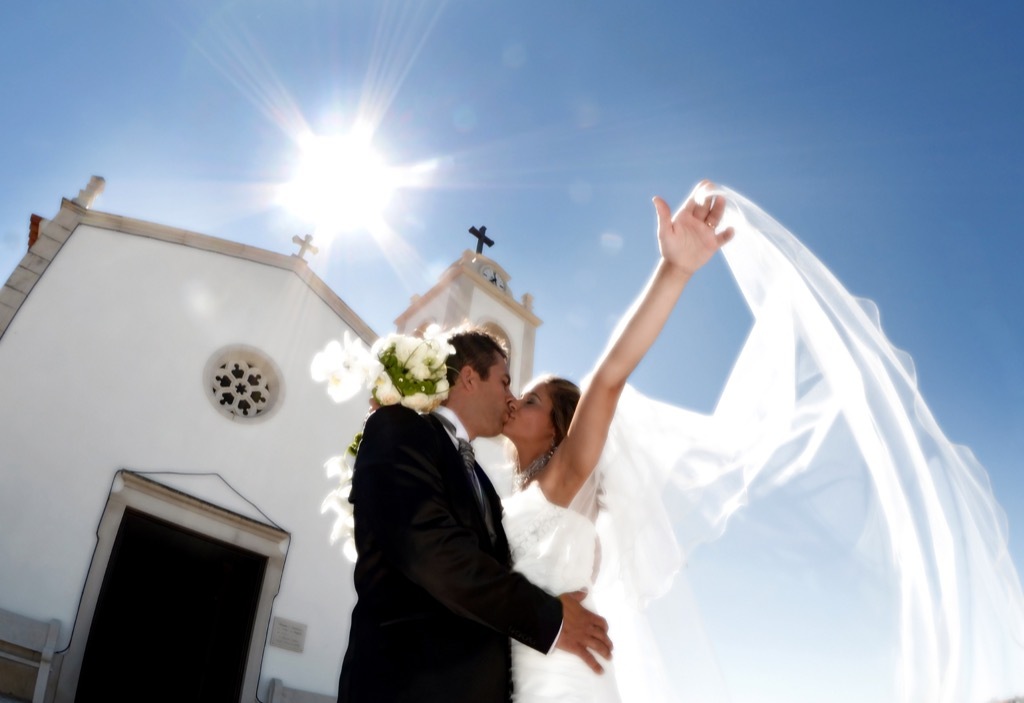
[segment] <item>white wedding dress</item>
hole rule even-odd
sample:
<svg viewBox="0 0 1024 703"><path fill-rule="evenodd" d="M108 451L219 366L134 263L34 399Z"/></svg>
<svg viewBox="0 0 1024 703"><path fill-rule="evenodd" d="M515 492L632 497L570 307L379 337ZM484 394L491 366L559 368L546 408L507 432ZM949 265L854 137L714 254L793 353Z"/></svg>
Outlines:
<svg viewBox="0 0 1024 703"><path fill-rule="evenodd" d="M557 650L547 656L513 642L513 679L516 703L570 703L592 701L834 700L840 690L857 700L909 703L987 702L1024 694L1024 593L1007 548L1006 522L983 469L968 449L947 440L918 391L912 360L884 337L874 304L853 297L793 235L741 195L722 188L728 203L722 226L733 226L737 236L722 252L756 320L712 415L705 415L655 401L627 387L619 404L599 466L568 509L549 504L535 485L506 499L504 521L516 569L554 594L588 588L596 611L609 619L615 672L596 677L580 660ZM765 562L775 542L785 545L782 575L802 574L777 593L796 603L768 634L790 643L791 656L774 660L768 648L758 649L759 622L739 623L707 635L688 582L704 574L694 548L720 538L734 520L753 537L738 560L737 593L757 592L757 578L743 591L746 572ZM735 665L714 654L715 638L727 636L749 649ZM753 619L771 621L780 603L766 601ZM716 681L703 688L694 682L718 668ZM870 694L849 694L855 685L870 686Z"/></svg>
<svg viewBox="0 0 1024 703"><path fill-rule="evenodd" d="M535 481L524 490L504 500L503 523L509 542L515 569L552 594L592 590L599 557L595 504L588 513L580 512L576 505L566 508L551 504ZM607 672L600 676L594 674L584 662L574 655L558 650L545 654L513 640L512 647L513 700L517 703L575 702L614 703L619 701L610 662L602 662ZM589 595L583 604L591 610L597 609Z"/></svg>

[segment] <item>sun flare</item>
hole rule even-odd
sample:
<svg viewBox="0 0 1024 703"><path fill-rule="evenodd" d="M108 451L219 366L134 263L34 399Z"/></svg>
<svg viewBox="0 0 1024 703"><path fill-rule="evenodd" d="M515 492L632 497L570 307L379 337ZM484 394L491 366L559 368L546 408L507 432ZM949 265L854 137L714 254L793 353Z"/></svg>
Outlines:
<svg viewBox="0 0 1024 703"><path fill-rule="evenodd" d="M298 216L313 223L319 231L325 231L329 234L380 227L383 222L384 212L398 186L398 174L373 147L370 136L356 131L346 135L307 135L299 139L301 155L294 177L280 189L280 202Z"/></svg>

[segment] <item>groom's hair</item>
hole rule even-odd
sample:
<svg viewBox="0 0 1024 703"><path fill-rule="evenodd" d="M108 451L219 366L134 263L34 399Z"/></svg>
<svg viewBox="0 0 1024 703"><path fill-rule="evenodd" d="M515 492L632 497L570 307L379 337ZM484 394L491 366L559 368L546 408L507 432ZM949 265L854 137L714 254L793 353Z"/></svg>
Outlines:
<svg viewBox="0 0 1024 703"><path fill-rule="evenodd" d="M487 380L491 366L500 360L508 360L508 353L501 341L483 328L467 325L455 329L447 339L456 351L446 359L447 379L450 385L454 387L461 369L468 365L474 369L483 380Z"/></svg>

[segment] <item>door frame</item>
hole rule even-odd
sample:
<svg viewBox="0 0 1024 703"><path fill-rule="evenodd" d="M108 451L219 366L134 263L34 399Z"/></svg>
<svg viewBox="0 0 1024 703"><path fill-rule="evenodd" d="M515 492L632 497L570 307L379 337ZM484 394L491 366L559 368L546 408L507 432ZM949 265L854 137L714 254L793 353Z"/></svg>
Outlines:
<svg viewBox="0 0 1024 703"><path fill-rule="evenodd" d="M97 542L83 590L70 643L61 663L55 703L73 703L75 697L89 633L115 541L126 509L131 508L182 528L262 556L267 559L256 610L243 678L241 701L255 701L264 651L266 647L273 602L279 590L291 535L278 527L251 519L162 484L131 471L122 469L116 472L108 499L97 529Z"/></svg>

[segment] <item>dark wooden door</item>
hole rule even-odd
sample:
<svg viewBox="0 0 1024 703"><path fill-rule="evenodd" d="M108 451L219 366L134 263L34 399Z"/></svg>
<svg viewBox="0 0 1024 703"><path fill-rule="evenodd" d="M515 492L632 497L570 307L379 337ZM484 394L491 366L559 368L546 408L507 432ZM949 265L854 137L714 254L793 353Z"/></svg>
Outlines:
<svg viewBox="0 0 1024 703"><path fill-rule="evenodd" d="M137 511L127 510L120 526L94 613L77 690L76 702L113 701L176 701L219 702L239 700L254 619L267 558L188 530Z"/></svg>

